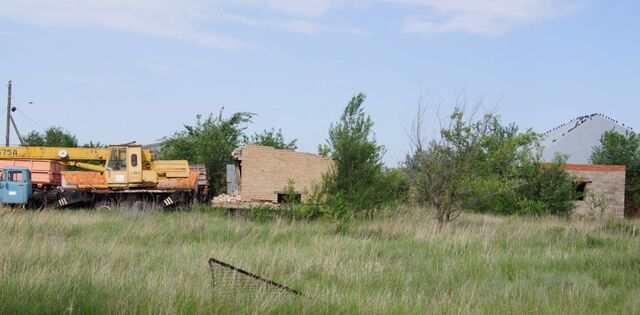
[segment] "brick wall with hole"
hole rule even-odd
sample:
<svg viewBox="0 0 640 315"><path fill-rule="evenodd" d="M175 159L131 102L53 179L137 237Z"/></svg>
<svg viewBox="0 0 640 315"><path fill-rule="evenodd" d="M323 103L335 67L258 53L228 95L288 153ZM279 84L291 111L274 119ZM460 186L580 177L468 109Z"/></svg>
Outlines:
<svg viewBox="0 0 640 315"><path fill-rule="evenodd" d="M574 214L578 216L599 216L619 218L624 218L625 214L624 208L625 202L625 182L626 168L622 166L598 165L589 165L567 164L565 168L567 172L574 176L579 184L578 189L581 193L582 197L575 205Z"/></svg>

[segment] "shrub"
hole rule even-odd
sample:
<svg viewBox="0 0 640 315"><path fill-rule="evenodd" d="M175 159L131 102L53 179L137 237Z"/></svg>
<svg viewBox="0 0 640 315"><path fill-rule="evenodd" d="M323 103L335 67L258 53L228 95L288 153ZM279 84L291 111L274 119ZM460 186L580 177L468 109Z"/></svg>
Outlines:
<svg viewBox="0 0 640 315"><path fill-rule="evenodd" d="M513 188L512 181L496 176L479 177L468 184L467 183L469 192L465 199L465 208L470 209L476 212L484 213L501 214L507 215L516 213L523 204L519 197Z"/></svg>
<svg viewBox="0 0 640 315"><path fill-rule="evenodd" d="M574 207L574 203L577 199L578 195L576 190L577 184L572 176L565 171L563 167L566 161L566 157L557 156L553 162L548 164L541 164L537 163L520 168L521 175L523 184L517 188L518 194L527 199L539 202L545 205L546 209L545 213L556 215L567 216L571 213Z"/></svg>

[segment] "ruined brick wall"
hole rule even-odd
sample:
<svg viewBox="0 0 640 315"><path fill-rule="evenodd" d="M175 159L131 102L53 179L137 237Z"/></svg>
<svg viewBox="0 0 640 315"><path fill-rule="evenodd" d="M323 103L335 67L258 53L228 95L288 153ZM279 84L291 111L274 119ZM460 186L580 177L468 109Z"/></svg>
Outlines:
<svg viewBox="0 0 640 315"><path fill-rule="evenodd" d="M240 194L243 201L262 201L277 202L277 192L283 192L290 178L294 180L296 192L300 193L305 201L313 191L314 184L321 184L323 174L327 172L333 164L332 160L313 154L296 152L285 150L279 150L269 147L250 144L241 149L241 164Z"/></svg>
<svg viewBox="0 0 640 315"><path fill-rule="evenodd" d="M593 165L587 165L569 164L564 167L569 173L576 177L577 182L586 183L585 197L583 201L576 201L574 215L599 215L601 211L598 205L599 203L603 205L605 210L604 216L609 217L624 218L625 184L625 178L626 170L625 166Z"/></svg>

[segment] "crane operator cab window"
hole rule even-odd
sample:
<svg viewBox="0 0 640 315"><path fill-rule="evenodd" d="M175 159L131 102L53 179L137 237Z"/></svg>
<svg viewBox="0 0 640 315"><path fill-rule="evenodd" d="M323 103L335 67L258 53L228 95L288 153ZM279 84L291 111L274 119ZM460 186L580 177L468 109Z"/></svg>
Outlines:
<svg viewBox="0 0 640 315"><path fill-rule="evenodd" d="M127 148L112 148L108 165L107 164L107 169L111 171L126 171L127 167Z"/></svg>
<svg viewBox="0 0 640 315"><path fill-rule="evenodd" d="M13 182L23 182L30 181L30 178L28 174L26 178L25 177L22 171L7 171L6 173L5 171L6 177L7 178L2 178L6 181Z"/></svg>

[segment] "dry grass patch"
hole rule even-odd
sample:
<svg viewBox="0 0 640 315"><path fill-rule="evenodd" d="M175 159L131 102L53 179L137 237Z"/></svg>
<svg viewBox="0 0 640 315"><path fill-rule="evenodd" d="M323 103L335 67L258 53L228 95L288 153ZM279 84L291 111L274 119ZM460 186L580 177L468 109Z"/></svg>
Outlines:
<svg viewBox="0 0 640 315"><path fill-rule="evenodd" d="M0 213L0 313L154 313L286 313L365 314L388 313L512 313L638 313L640 306L637 296L640 289L640 237L634 229L639 221L566 221L551 217L527 218L466 215L441 231L426 211L412 210L343 226L324 221L306 222L279 220L271 222L255 222L214 212L172 213L99 212L93 211L9 212ZM241 294L231 298L213 298L208 262L209 257L218 258L293 287L314 298L308 299L262 292Z"/></svg>

